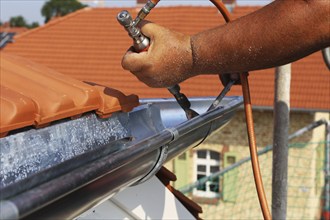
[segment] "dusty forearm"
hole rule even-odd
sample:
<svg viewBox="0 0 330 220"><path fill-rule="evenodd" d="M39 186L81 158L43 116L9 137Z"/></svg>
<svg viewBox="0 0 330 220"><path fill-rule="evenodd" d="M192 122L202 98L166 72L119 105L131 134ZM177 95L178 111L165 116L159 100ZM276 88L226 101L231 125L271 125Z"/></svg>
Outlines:
<svg viewBox="0 0 330 220"><path fill-rule="evenodd" d="M330 45L329 21L330 19L330 4L328 0L319 0L309 1L297 0L293 1L279 0L254 13L220 27L192 36L191 40L193 52L194 68L194 75L205 73L228 73L246 71L273 67L294 61L325 47Z"/></svg>
<svg viewBox="0 0 330 220"><path fill-rule="evenodd" d="M330 0L276 0L271 4L251 14L217 28L190 36L175 32L155 24L146 22L140 30L151 40L151 44L147 52L137 53L129 50L123 58L122 63L123 68L132 72L140 80L152 87L166 87L174 85L196 75L205 74L234 73L267 68L289 63L330 45L329 23L330 19Z"/></svg>

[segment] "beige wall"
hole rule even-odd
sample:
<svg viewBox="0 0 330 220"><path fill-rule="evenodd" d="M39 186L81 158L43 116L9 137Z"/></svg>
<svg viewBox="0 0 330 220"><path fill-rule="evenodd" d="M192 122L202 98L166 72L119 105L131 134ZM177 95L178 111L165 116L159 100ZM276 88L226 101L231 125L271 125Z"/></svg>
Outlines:
<svg viewBox="0 0 330 220"><path fill-rule="evenodd" d="M247 139L245 121L245 116L243 111L239 111L231 121L225 128L221 129L221 132L214 133L207 141L208 144L219 144L230 146L247 146ZM254 110L253 114L254 118L255 126L255 130L257 141L257 145L261 147L267 146L272 143L273 121L273 111L260 111ZM315 114L309 113L290 113L290 134L297 130L315 121ZM294 141L302 142L310 140L312 136L312 133L309 133Z"/></svg>
<svg viewBox="0 0 330 220"><path fill-rule="evenodd" d="M320 164L322 165L323 157L323 145L315 144L310 144L303 147L290 149L289 167L288 208L288 218L306 218L310 219L317 218L319 211L320 196L323 179ZM235 202L226 202L221 199L214 204L199 204L203 206L204 213L201 218L210 219L226 218L224 219L262 218L257 198L253 179L252 175L250 161L239 167L237 175L237 183L233 183L235 189ZM207 149L217 151L220 153L229 152L234 152L237 157L236 161L249 156L249 152L246 133L245 120L244 112L240 110L237 114L227 126L210 137L201 145L191 150L187 155L193 157L193 152L199 149ZM272 143L273 121L273 113L270 111L258 111L254 111L255 128L258 148L262 148ZM299 129L313 122L322 118L329 120L329 113L313 113L293 112L290 116L290 134ZM259 159L266 192L270 206L271 196L272 155L272 152L262 155ZM291 141L290 143L318 142L324 140L324 125L314 130L306 133L302 136ZM191 157L189 164L191 168L188 172L189 179L187 182L192 183L194 179L193 160ZM168 167L173 168L174 162L170 162Z"/></svg>

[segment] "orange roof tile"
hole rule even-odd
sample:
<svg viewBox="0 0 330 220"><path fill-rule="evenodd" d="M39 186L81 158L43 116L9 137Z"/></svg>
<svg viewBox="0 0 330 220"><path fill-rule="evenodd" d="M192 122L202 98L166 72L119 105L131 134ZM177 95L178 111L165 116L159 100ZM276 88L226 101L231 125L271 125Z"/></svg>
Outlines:
<svg viewBox="0 0 330 220"><path fill-rule="evenodd" d="M171 97L166 89L156 89L150 88L140 82L130 73L121 68L121 58L132 42L123 29L117 22L116 15L124 8L86 8L79 11L53 21L39 28L24 33L17 37L15 43L7 46L5 50L24 56L48 66L60 72L80 80L88 81L108 85L126 93L134 93L142 97ZM330 74L323 62L321 55L319 52L294 63L292 68L291 107L313 110L330 110ZM191 34L214 27L225 22L215 7L203 7L181 6L179 7L156 7L149 16L148 19L178 31ZM253 104L257 106L273 106L274 68L260 71L253 71L250 76L251 93ZM182 90L187 96L216 96L222 88L217 76L206 75L192 78L181 84ZM233 18L235 19L257 10L259 7L236 7L233 12ZM231 91L230 95L241 95L241 89L237 86ZM138 12L135 8L129 8L133 16Z"/></svg>
<svg viewBox="0 0 330 220"><path fill-rule="evenodd" d="M126 96L119 91L98 85L94 86L87 84L71 78L49 68L35 63L23 58L10 54L1 51L1 67L0 82L1 94L0 98L1 104L0 133L5 135L8 131L32 125L39 126L64 118L78 116L83 113L94 110L102 117L108 116L112 113L120 110L129 111L134 107L138 105L138 97L134 95Z"/></svg>
<svg viewBox="0 0 330 220"><path fill-rule="evenodd" d="M14 33L18 34L17 35L22 33L28 31L28 28L24 27L12 27L4 26L0 26L0 32Z"/></svg>

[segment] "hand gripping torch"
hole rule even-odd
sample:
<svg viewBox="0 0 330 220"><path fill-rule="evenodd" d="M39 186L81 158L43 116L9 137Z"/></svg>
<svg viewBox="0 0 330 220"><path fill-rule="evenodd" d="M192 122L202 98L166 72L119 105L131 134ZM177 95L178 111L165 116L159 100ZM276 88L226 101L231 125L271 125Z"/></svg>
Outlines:
<svg viewBox="0 0 330 220"><path fill-rule="evenodd" d="M214 101L208 110L209 111L219 106L221 101L233 85L237 84L241 84L244 98L244 105L249 142L252 166L255 180L256 188L259 199L259 201L263 215L265 220L271 220L271 215L269 211L261 177L257 152L254 130L251 104L248 80L248 73L240 73L238 74L232 74L234 77L229 74L224 74L220 75L221 82L225 87ZM130 37L133 38L134 43L134 47L137 52L147 51L150 43L149 39L143 35L137 25L142 20L149 14L151 9L155 7L159 0L149 0L145 6L140 11L137 17L134 21L127 11L123 11L118 14L117 18L120 24L124 26ZM175 85L167 89L174 95L174 96L179 104L185 112L188 119L198 115L196 112L190 109L190 102L184 94L180 93L180 89L179 85ZM221 13L226 21L227 23L231 20L229 12L221 0L210 0L217 8Z"/></svg>
<svg viewBox="0 0 330 220"><path fill-rule="evenodd" d="M145 18L150 11L156 4L149 0L146 5L142 8L138 14L137 19L133 20L129 12L125 10L121 11L117 16L118 21L125 29L133 40L133 45L135 52L142 52L148 50L150 43L150 39L145 36L141 33L141 29L137 26L139 22ZM180 93L180 85L175 85L167 88L173 96L174 96L178 103L185 112L188 119L190 119L198 115L195 111L190 108L191 104L186 96L182 93Z"/></svg>

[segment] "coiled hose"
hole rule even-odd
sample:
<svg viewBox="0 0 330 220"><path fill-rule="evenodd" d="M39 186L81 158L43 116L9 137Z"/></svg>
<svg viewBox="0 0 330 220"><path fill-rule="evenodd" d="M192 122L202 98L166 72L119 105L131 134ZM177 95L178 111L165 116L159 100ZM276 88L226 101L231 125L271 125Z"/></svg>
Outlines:
<svg viewBox="0 0 330 220"><path fill-rule="evenodd" d="M271 219L271 216L267 202L266 196L264 190L260 169L258 157L257 152L256 139L255 135L253 117L252 112L252 108L250 94L248 80L248 73L240 73L240 77L244 102L244 106L246 119L246 123L250 150L251 160L254 177L257 192L260 204L264 219L269 220ZM218 9L224 18L227 23L231 21L230 14L224 5L220 0L210 0Z"/></svg>

